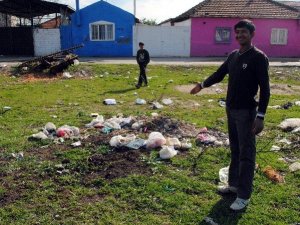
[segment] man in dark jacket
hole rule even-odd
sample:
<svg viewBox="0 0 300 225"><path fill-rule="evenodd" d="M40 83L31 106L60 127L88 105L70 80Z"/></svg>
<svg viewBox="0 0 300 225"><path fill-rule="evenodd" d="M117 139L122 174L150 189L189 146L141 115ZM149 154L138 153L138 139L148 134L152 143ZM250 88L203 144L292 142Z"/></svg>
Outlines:
<svg viewBox="0 0 300 225"><path fill-rule="evenodd" d="M264 118L269 100L270 94L268 67L269 66L268 59L264 53L252 45L252 39L255 33L255 26L250 20L242 20L236 24L234 28L236 36L236 39L240 46L239 50L236 50L232 52L218 70L203 82L198 84L191 90L190 94L196 94L204 88L208 87L223 80L226 74L229 74L228 87L226 103L226 109L228 121L228 127L231 155L231 162L229 168L229 178L228 185L218 187L219 192L224 193L228 193L232 192L237 194L237 198L230 207L233 210L239 210L243 209L248 205L252 191L254 173L255 169L256 146L255 139L255 135L261 132L264 126ZM258 104L254 99L258 91L258 87L260 88L259 100Z"/></svg>
<svg viewBox="0 0 300 225"><path fill-rule="evenodd" d="M148 64L150 61L150 57L148 52L145 48L144 50L144 43L140 42L139 44L139 48L140 48L137 52L136 59L140 69L140 73L139 77L138 82L136 85L136 88L141 88L143 81L145 86L149 85L148 84L148 82L146 74L146 68Z"/></svg>

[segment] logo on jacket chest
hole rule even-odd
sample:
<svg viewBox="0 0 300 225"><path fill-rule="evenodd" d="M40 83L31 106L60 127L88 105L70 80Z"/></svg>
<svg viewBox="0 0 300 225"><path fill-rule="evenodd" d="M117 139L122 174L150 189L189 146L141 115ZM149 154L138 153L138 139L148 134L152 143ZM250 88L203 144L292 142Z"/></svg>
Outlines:
<svg viewBox="0 0 300 225"><path fill-rule="evenodd" d="M248 64L247 63L243 63L242 67L244 71L248 66Z"/></svg>

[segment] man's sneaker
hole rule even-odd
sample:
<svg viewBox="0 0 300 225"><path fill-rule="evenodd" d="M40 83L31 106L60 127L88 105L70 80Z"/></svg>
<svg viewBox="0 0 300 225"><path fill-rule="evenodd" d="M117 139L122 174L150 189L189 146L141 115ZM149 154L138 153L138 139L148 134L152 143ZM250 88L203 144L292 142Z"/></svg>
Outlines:
<svg viewBox="0 0 300 225"><path fill-rule="evenodd" d="M138 90L141 86L139 84L136 84L135 86Z"/></svg>
<svg viewBox="0 0 300 225"><path fill-rule="evenodd" d="M250 200L248 199L242 199L237 197L235 201L231 204L230 209L235 210L233 211L238 211L243 209L248 205Z"/></svg>
<svg viewBox="0 0 300 225"><path fill-rule="evenodd" d="M223 186L218 186L217 190L219 190L217 191L223 194L236 193L237 193L237 188L232 186L226 185L221 185Z"/></svg>

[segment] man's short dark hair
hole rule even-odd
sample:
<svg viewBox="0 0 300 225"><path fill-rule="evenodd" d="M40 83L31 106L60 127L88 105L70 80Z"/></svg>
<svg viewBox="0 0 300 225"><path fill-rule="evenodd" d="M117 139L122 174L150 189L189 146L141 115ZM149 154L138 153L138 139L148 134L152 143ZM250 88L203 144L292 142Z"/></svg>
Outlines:
<svg viewBox="0 0 300 225"><path fill-rule="evenodd" d="M236 30L238 28L245 28L249 30L251 34L255 31L255 26L252 21L245 19L240 21L234 26L234 30Z"/></svg>
<svg viewBox="0 0 300 225"><path fill-rule="evenodd" d="M144 43L143 42L139 42L139 46L144 46Z"/></svg>

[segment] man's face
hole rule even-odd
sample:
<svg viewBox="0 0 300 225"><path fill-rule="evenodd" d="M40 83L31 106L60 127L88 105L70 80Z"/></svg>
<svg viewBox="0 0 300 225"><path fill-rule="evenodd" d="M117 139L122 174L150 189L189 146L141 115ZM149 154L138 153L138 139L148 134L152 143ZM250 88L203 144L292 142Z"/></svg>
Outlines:
<svg viewBox="0 0 300 225"><path fill-rule="evenodd" d="M254 35L254 32L251 34L249 30L246 28L237 28L235 29L236 39L241 46L247 45L251 44L251 41Z"/></svg>
<svg viewBox="0 0 300 225"><path fill-rule="evenodd" d="M144 48L144 45L139 45L139 48L142 49Z"/></svg>

